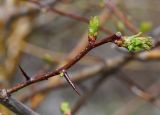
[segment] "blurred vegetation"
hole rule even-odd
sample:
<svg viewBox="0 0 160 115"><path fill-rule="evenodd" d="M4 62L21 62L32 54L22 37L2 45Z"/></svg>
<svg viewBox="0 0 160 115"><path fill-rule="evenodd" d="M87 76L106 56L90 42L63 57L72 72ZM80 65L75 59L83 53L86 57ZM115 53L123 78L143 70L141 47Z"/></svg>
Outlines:
<svg viewBox="0 0 160 115"><path fill-rule="evenodd" d="M152 40L155 42L160 39L160 28L159 24L160 16L159 0L150 1L152 0L113 0L113 8L112 4L106 5L105 0L37 0L39 4L34 3L34 0L0 0L0 88L9 88L24 80L17 66L21 65L27 73L31 76L43 74L45 72L52 71L66 63L81 51L87 43L88 27L88 19L92 16L99 16L100 20L100 25L105 29L100 32L97 40L110 35L119 31L125 36L134 35L141 31L144 34L140 37L148 36L152 36ZM113 115L160 115L159 92L160 94L159 71L160 65L159 60L160 58L159 47L148 52L143 52L137 56L137 60L133 60L129 62L123 67L112 71L108 75L106 71L117 64L122 58L129 54L125 49L119 49L111 44L107 44L94 50L87 55L69 70L69 74L74 82L76 82L84 96L78 97L68 85L64 81L64 79L57 77L52 78L47 81L41 82L25 88L14 94L16 98L26 104L34 110L41 114L52 115L58 115L62 114L60 110L69 112L74 110L77 115L87 115L91 114L96 115L104 115L108 114ZM9 110L0 104L0 106L0 114L9 115L14 114ZM141 43L136 39L136 44L134 41L133 45L139 46L143 46L148 49L149 44ZM75 19L69 15L69 14L80 16L83 20ZM50 7L63 12L59 13L50 9ZM108 79L103 80L99 80L99 78L104 76L102 74ZM104 67L102 63L107 63L108 65ZM131 50L136 50L133 48L127 48ZM126 78L121 78L118 76L123 76ZM63 101L65 100L69 101L66 103ZM99 67L99 71L96 69Z"/></svg>

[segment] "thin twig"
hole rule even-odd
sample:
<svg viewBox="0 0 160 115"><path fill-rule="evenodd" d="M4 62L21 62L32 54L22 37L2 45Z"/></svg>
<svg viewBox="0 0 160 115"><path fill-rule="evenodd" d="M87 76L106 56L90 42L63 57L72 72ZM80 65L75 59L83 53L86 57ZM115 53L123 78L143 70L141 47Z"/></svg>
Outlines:
<svg viewBox="0 0 160 115"><path fill-rule="evenodd" d="M80 40L77 42L79 44L76 44L72 51L67 55L66 55L64 60L61 60L57 66L58 67L60 67L67 63L71 60L77 55L80 53L78 52L81 52L88 43L88 38L87 40L88 36L88 29L82 36ZM106 9L102 10L98 17L99 17L100 23L101 21L100 26L104 24L106 21L107 20L112 16L112 13L111 12L107 12ZM48 84L51 86L55 86L57 83L61 83L61 79L60 81L59 77L57 77L55 78L50 80ZM97 59L96 63L97 62L100 62L101 59ZM47 94L49 92L45 92L45 94L43 93L44 95L43 96ZM86 55L83 59L82 57L82 61L85 57L87 57ZM88 58L90 62L91 60L92 62L92 60ZM95 64L95 59L93 61ZM27 95L23 96L26 97L26 96ZM84 63L87 64L89 63ZM39 103L41 102L37 102ZM40 104L36 104L38 105Z"/></svg>
<svg viewBox="0 0 160 115"><path fill-rule="evenodd" d="M112 11L113 11L114 14L120 18L120 20L124 21L123 22L130 31L136 34L136 33L140 32L138 30L128 19L116 6L111 0L105 0L106 6Z"/></svg>
<svg viewBox="0 0 160 115"><path fill-rule="evenodd" d="M58 9L51 7L50 6L41 4L39 1L29 0L26 2L30 2L38 6L39 6L40 9L42 9L42 8L47 10L45 11L50 11L58 14L63 16L68 17L72 19L74 19L82 22L89 23L89 19L82 16L80 16L73 14L58 10ZM110 35L114 33L110 30L105 28L104 29L101 25L99 29L101 30L101 31Z"/></svg>
<svg viewBox="0 0 160 115"><path fill-rule="evenodd" d="M80 82L84 80L88 79L93 76L99 73L103 73L105 71L109 72L107 73L109 74L113 72L113 70L119 70L119 68L123 67L123 66L131 61L133 61L135 59L139 61L143 60L144 61L152 60L146 56L149 56L149 53L152 52L152 51L149 52L145 52L147 53L143 56L142 56L144 52L139 53L133 56L127 55L129 56L120 57L109 60L107 59L105 60L105 64L102 65L101 63L97 65L93 66L91 67L93 68L88 67L90 68L85 68L85 69L75 73L70 76L74 76L74 77L70 79L74 82ZM35 91L31 93L25 94L21 97L22 102L23 101L25 101L32 97L39 92L43 92L43 93L54 89L56 88L63 87L67 85L65 81L64 82L60 81L56 82L55 84L51 85L47 85L43 87L35 89ZM154 49L160 45L158 41L157 41L154 48L152 49ZM153 60L155 59L153 58L152 58Z"/></svg>
<svg viewBox="0 0 160 115"><path fill-rule="evenodd" d="M48 80L47 79L56 75L59 75L62 70L67 70L76 63L83 57L91 50L94 49L94 48L106 43L111 42L120 37L121 36L117 36L115 33L114 35L112 35L101 40L92 44L88 44L78 55L65 65L54 71L46 73L42 75L39 75L34 77L33 76L31 80L20 83L13 87L7 90L7 93L10 94L11 94L21 89L34 83L39 82L44 80Z"/></svg>
<svg viewBox="0 0 160 115"><path fill-rule="evenodd" d="M134 58L130 56L126 56L124 57L119 57L115 59L111 59L111 60L106 59L104 64L101 64L103 63L87 68L86 68L82 70L71 74L71 76L74 76L70 79L75 83L78 83L94 77L96 75L101 74L105 72L109 73L105 75L109 75L115 72L116 71L117 71L126 64L132 60L130 59L132 59ZM38 87L33 91L35 92L30 92L30 93L22 95L21 99L20 100L24 101L22 102L26 101L35 95L40 92L43 93L47 92L51 90L63 87L65 87L69 84L65 81L59 81L57 82L52 85L47 85L43 87Z"/></svg>
<svg viewBox="0 0 160 115"><path fill-rule="evenodd" d="M123 114L129 115L135 112L135 111L143 106L144 106L145 102L149 102L147 101L141 101L141 100L140 98L136 96L137 97L132 98L129 102L123 104L125 105L121 106L121 108L115 111L114 114L111 115L125 115ZM146 91L153 95L155 97L158 97L160 95L159 90L160 90L159 86L160 88L160 80L159 80L155 82L150 86L148 87ZM155 99L157 100L153 101L154 104L158 104L157 105L155 105L160 107L160 100L157 98Z"/></svg>
<svg viewBox="0 0 160 115"><path fill-rule="evenodd" d="M121 73L121 75L117 77L117 78L125 84L129 89L131 91L136 95L141 98L144 99L144 100L149 102L150 103L151 103L159 108L160 107L155 104L156 98L157 97L155 97L151 94L147 92L136 83L132 80L128 78L123 74L125 73Z"/></svg>

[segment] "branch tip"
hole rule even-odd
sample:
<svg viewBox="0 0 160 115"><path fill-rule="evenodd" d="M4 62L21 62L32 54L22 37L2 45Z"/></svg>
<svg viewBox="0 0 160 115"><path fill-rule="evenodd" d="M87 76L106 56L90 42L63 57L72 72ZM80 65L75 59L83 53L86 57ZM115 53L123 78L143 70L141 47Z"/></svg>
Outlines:
<svg viewBox="0 0 160 115"><path fill-rule="evenodd" d="M98 32L100 24L99 17L98 16L94 16L90 18L89 23L88 32L88 36L89 42L95 42L97 38L98 34Z"/></svg>

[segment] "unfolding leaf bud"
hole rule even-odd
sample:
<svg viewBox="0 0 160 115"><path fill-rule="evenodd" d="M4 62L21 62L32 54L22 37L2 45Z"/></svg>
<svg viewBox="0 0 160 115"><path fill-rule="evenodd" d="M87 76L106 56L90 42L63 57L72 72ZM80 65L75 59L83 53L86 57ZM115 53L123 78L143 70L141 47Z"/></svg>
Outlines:
<svg viewBox="0 0 160 115"><path fill-rule="evenodd" d="M145 50L150 50L152 48L153 44L152 39L151 41L151 37L145 37L140 35L143 33L138 33L138 34L131 36L123 36L122 39L118 40L115 40L115 44L119 45L118 46L127 48L129 52L137 52Z"/></svg>
<svg viewBox="0 0 160 115"><path fill-rule="evenodd" d="M88 35L89 42L95 42L98 34L99 26L100 25L99 18L96 16L92 17L91 17L89 22Z"/></svg>

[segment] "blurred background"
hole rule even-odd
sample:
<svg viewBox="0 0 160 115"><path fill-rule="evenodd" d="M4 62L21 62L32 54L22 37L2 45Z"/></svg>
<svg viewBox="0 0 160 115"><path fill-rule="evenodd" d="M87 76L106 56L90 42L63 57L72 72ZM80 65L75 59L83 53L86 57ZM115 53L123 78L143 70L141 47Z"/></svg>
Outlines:
<svg viewBox="0 0 160 115"><path fill-rule="evenodd" d="M141 31L146 35L151 36L156 41L160 39L160 14L159 0L113 0L109 1L97 0L0 0L0 88L9 88L25 80L18 67L19 64L29 76L33 76L49 71L53 71L57 68L62 66L79 53L85 46L87 42L88 19L92 16L99 16L103 30L99 32L98 40L120 30L125 36L129 35L133 35ZM56 76L45 81L34 84L14 93L13 96L34 110L42 115L62 115L60 108L61 104L66 101L70 104L71 109L75 115L160 115L160 102L159 98L160 90L160 81L159 77L160 71L160 48L156 48L148 52L143 52L138 55L136 59L132 59L127 61L126 57L129 53L125 50L117 47L110 43L96 48L90 52L82 59L68 70L69 75L78 88L82 95L78 96L63 78ZM6 115L12 115L13 113L1 105L0 106L0 112Z"/></svg>

